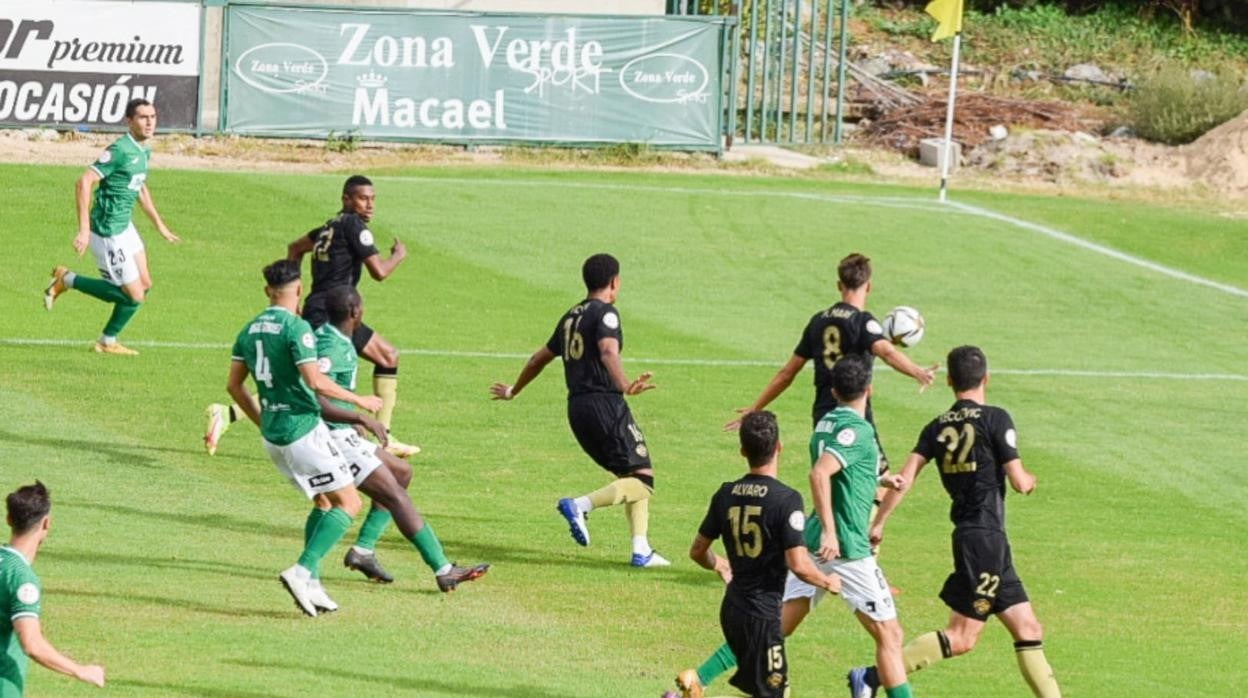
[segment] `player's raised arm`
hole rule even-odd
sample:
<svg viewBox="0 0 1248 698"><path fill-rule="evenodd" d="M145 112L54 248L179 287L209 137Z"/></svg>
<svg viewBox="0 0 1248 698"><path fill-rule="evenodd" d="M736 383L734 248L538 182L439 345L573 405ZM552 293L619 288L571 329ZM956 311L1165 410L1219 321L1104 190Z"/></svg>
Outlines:
<svg viewBox="0 0 1248 698"><path fill-rule="evenodd" d="M379 253L363 258L363 263L368 270L370 277L379 282L384 280L390 276L407 256L406 246L396 237L392 245L389 259L382 260Z"/></svg>
<svg viewBox="0 0 1248 698"><path fill-rule="evenodd" d="M105 669L100 665L81 665L59 652L43 635L39 617L20 617L13 621L13 627L19 638L23 651L32 659L45 668L70 676L84 682L100 687L105 686Z"/></svg>
<svg viewBox="0 0 1248 698"><path fill-rule="evenodd" d="M763 410L786 390L804 367L808 360L801 356L794 354L776 373L751 406L736 410L742 416L748 413ZM737 417L724 425L724 431L736 431L740 426L742 417Z"/></svg>
<svg viewBox="0 0 1248 698"><path fill-rule="evenodd" d="M936 371L941 367L938 363L926 368L920 367L911 360L905 353L900 351L888 339L879 339L871 347L873 354L881 359L895 370L916 380L920 385L920 391L926 390L933 382Z"/></svg>
<svg viewBox="0 0 1248 698"><path fill-rule="evenodd" d="M139 198L139 202L142 209L155 226L162 237L166 240L172 243L180 242L180 238L170 230L161 217L155 205L149 189L145 184L140 188Z"/></svg>
<svg viewBox="0 0 1248 698"><path fill-rule="evenodd" d="M1021 460L1016 458L1004 464L1003 468L1013 489L1020 494L1025 495L1029 495L1035 490L1037 479L1035 475L1025 469Z"/></svg>
<svg viewBox="0 0 1248 698"><path fill-rule="evenodd" d="M497 382L492 385L490 389L492 399L501 400L510 400L517 396L521 390L536 378L556 356L547 346L543 345L527 360L514 385Z"/></svg>
<svg viewBox="0 0 1248 698"><path fill-rule="evenodd" d="M623 368L620 353L620 344L618 339L614 337L605 337L598 340L598 345L602 363L607 370L613 383L623 394L633 396L658 387L648 382L653 376L652 372L642 372L636 380L630 381Z"/></svg>
<svg viewBox="0 0 1248 698"><path fill-rule="evenodd" d="M235 358L231 363L227 386L227 392L238 406L258 428L261 424L261 414L259 408L250 392L246 389L245 382L249 374L247 366L241 359Z"/></svg>

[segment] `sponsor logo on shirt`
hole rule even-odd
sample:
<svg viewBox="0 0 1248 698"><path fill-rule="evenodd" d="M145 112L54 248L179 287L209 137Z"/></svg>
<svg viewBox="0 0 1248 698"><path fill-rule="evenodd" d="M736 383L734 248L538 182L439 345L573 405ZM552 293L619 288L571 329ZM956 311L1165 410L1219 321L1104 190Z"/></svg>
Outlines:
<svg viewBox="0 0 1248 698"><path fill-rule="evenodd" d="M848 447L855 443L857 436L853 429L847 428L838 433L835 438L840 445Z"/></svg>
<svg viewBox="0 0 1248 698"><path fill-rule="evenodd" d="M788 521L790 527L797 531L804 531L805 525L805 518L804 513L800 510L795 510L790 515Z"/></svg>
<svg viewBox="0 0 1248 698"><path fill-rule="evenodd" d="M1015 429L1011 429L1006 430L1005 436L1005 440L1008 445L1012 448L1017 449L1017 437Z"/></svg>
<svg viewBox="0 0 1248 698"><path fill-rule="evenodd" d="M883 329L879 322L873 319L866 322L866 329L872 334L883 335Z"/></svg>
<svg viewBox="0 0 1248 698"><path fill-rule="evenodd" d="M374 243L374 237L370 230L364 228L359 235L359 240L362 245L367 246L372 246Z"/></svg>
<svg viewBox="0 0 1248 698"><path fill-rule="evenodd" d="M609 312L603 316L603 324L609 328L614 330L619 328L619 318L617 314Z"/></svg>
<svg viewBox="0 0 1248 698"><path fill-rule="evenodd" d="M34 583L26 583L19 586L16 595L19 601L26 605L32 605L38 603L40 596L40 590Z"/></svg>

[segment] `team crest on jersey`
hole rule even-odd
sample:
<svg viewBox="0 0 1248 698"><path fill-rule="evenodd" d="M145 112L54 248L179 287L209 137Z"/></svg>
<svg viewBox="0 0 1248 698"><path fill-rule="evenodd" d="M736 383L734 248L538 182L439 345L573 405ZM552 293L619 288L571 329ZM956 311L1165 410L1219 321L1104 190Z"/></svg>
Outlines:
<svg viewBox="0 0 1248 698"><path fill-rule="evenodd" d="M796 510L790 514L788 521L790 527L797 531L804 531L805 527L805 522L806 520L804 514L801 510Z"/></svg>
<svg viewBox="0 0 1248 698"><path fill-rule="evenodd" d="M20 602L27 605L32 605L38 602L40 597L40 592L37 586L32 583L26 583L19 586L16 595Z"/></svg>
<svg viewBox="0 0 1248 698"><path fill-rule="evenodd" d="M311 349L315 348L315 341L313 335L310 333L305 333L301 338L301 342L306 348Z"/></svg>
<svg viewBox="0 0 1248 698"><path fill-rule="evenodd" d="M836 436L836 440L840 445L848 447L855 443L857 436L853 429L847 428L838 433Z"/></svg>
<svg viewBox="0 0 1248 698"><path fill-rule="evenodd" d="M869 333L877 335L883 335L883 329L880 323L873 318L866 323L866 328Z"/></svg>
<svg viewBox="0 0 1248 698"><path fill-rule="evenodd" d="M974 601L973 605L975 612L981 616L987 616L991 609L991 602L986 599L978 599Z"/></svg>
<svg viewBox="0 0 1248 698"><path fill-rule="evenodd" d="M101 155L98 160L98 163L105 164L111 161L111 152L106 149Z"/></svg>
<svg viewBox="0 0 1248 698"><path fill-rule="evenodd" d="M1005 439L1006 443L1012 448L1017 449L1017 437L1015 429L1011 429L1006 430Z"/></svg>
<svg viewBox="0 0 1248 698"><path fill-rule="evenodd" d="M608 313L603 316L603 324L609 328L614 330L619 328L619 316L615 313Z"/></svg>
<svg viewBox="0 0 1248 698"><path fill-rule="evenodd" d="M784 684L784 676L777 672L770 674L767 680L768 685L773 689L778 689Z"/></svg>
<svg viewBox="0 0 1248 698"><path fill-rule="evenodd" d="M321 373L330 373L332 368L332 360L328 357L322 357L317 361L318 368Z"/></svg>
<svg viewBox="0 0 1248 698"><path fill-rule="evenodd" d="M372 246L374 243L374 237L370 230L366 228L359 233L359 240L362 245L367 246Z"/></svg>

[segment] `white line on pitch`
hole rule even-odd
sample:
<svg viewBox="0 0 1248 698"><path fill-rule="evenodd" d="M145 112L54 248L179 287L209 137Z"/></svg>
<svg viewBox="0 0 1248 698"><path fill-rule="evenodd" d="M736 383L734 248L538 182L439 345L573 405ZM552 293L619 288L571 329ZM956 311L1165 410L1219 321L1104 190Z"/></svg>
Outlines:
<svg viewBox="0 0 1248 698"><path fill-rule="evenodd" d="M951 201L947 205L915 197L894 197L806 192L735 189L731 188L717 189L602 183L572 182L558 182L558 186L577 189L727 196L790 198L831 203L852 203L892 208L917 210L934 213L948 213L956 210L968 215L995 220L1069 244L1142 268L1190 283L1207 287L1238 297L1248 298L1248 290L1195 275L1111 248L1056 229L969 204ZM432 183L469 184L476 186L488 184L524 186L550 186L553 182L545 180L524 180L411 177L397 176L382 178Z"/></svg>
<svg viewBox="0 0 1248 698"><path fill-rule="evenodd" d="M1106 371L1071 369L993 369L993 373L999 375L1138 379L1158 379L1248 382L1248 375L1224 373L1191 373L1132 371ZM777 367L783 362L778 360L668 358L652 357L628 357L627 361L636 364L708 367ZM531 355L526 353L466 351L429 349L400 349L400 354L444 358L476 358L492 360L524 360ZM159 349L228 351L232 345L225 343L136 340L126 342L128 346ZM25 338L0 338L0 345L19 346L49 346L58 347L87 346L91 342L83 340Z"/></svg>

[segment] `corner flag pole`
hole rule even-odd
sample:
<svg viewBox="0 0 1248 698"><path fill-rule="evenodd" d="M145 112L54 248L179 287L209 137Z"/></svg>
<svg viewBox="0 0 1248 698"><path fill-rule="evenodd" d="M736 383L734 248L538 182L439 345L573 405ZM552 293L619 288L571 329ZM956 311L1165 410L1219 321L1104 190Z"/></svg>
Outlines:
<svg viewBox="0 0 1248 698"><path fill-rule="evenodd" d="M954 35L950 84L943 146L944 156L941 163L942 167L939 201L943 203L947 201L949 174L952 160L954 156L953 137L953 130L960 59L961 31Z"/></svg>

